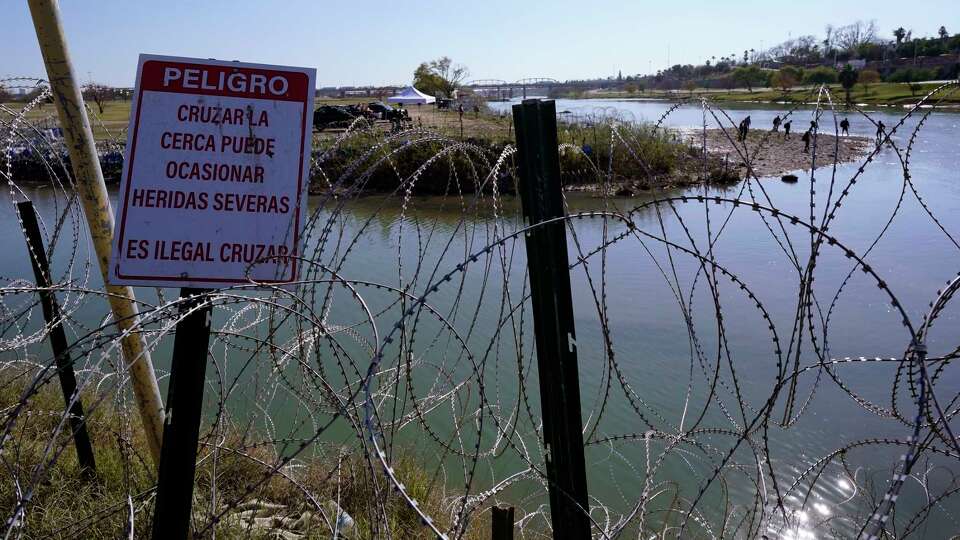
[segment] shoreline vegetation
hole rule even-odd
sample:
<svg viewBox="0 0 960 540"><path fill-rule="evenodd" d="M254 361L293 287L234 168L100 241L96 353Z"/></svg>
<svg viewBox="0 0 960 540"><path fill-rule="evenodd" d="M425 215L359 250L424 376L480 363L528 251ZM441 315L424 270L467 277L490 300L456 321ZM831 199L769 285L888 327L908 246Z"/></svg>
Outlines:
<svg viewBox="0 0 960 540"><path fill-rule="evenodd" d="M310 194L335 192L376 193L395 191L411 178L416 178L413 195L432 195L452 192L492 191L494 181L500 193L513 194L513 161L509 158L496 178L485 178L490 166L514 140L512 117L488 112L467 112L460 118L456 111L444 111L429 107L409 107L412 127L439 133L441 138L416 131L403 138L391 138L389 122L372 122L346 134L342 128L315 132ZM763 177L809 168L810 156L803 153L798 134L790 142L771 137L764 139L763 149L755 147L762 138L756 130L748 137L746 150L737 151L719 130L709 130L706 156L702 152L700 139L678 130L631 123L613 124L597 120L577 124L561 122L558 126L563 189L603 195L631 196L646 191L706 184L729 185L746 177L747 171L741 153L750 152L754 176ZM103 115L94 122L101 149L101 161L108 183L118 183L122 166L122 137L130 102L108 102ZM27 159L11 159L13 178L19 181L49 181L54 175L64 178L68 159L64 153L59 156L32 151ZM854 161L866 153L866 139L851 137L841 139L837 163ZM818 164L833 164L833 136L819 134ZM27 120L55 124L52 106L29 112ZM463 145L440 160L434 158L446 148L459 143Z"/></svg>
<svg viewBox="0 0 960 540"><path fill-rule="evenodd" d="M568 99L627 99L675 101L679 99L706 98L716 102L744 104L811 105L817 105L819 84L785 89L766 87L749 89L722 89L696 88L671 90L618 91L600 90L561 96ZM851 102L858 107L882 107L909 108L914 106L927 94L945 82L905 83L881 82L867 85L858 84L850 91ZM841 109L845 108L845 91L840 84L825 85L830 92L834 106ZM960 92L943 96L937 108L960 110ZM828 106L827 97L821 97L820 106Z"/></svg>
<svg viewBox="0 0 960 540"><path fill-rule="evenodd" d="M383 480L378 464L368 462L361 448L328 446L322 455L303 455L271 474L280 458L275 448L282 445L261 436L254 427L237 425L223 414L217 426L204 425L201 429L201 441L194 494L194 525L206 526L219 514L223 515L203 537L215 530L216 538L250 538L298 540L330 538L334 522L347 538L369 538L373 529L395 538L430 538L418 515ZM80 397L87 406L86 423L95 453L97 472L91 479L83 477L70 434L59 431L64 399L49 378L24 406L28 409L13 426L4 450L7 466L19 472L0 477L0 504L9 509L17 507L18 495L31 498L19 522L29 525L31 538L72 537L81 531L86 539L147 538L150 534L157 476L141 428L130 425L129 411L121 410L109 397L90 410L98 400L91 390ZM445 516L444 503L448 494L442 478L434 477L422 468L413 448L393 460L392 465L405 482L408 493L434 516ZM20 405L26 385L38 374L34 369L18 370L8 367L0 373L0 408L8 410ZM490 538L488 518L471 521L464 539ZM12 485L11 478L29 478L44 468L43 480L34 485ZM386 513L386 522L371 523L382 511ZM62 448L58 459L50 460ZM377 500L385 503L374 509Z"/></svg>

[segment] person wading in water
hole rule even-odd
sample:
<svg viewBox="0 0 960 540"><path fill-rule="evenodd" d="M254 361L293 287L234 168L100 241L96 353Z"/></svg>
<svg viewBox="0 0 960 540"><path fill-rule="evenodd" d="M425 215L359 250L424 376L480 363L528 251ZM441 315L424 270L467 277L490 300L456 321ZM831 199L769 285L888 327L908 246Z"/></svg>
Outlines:
<svg viewBox="0 0 960 540"><path fill-rule="evenodd" d="M849 136L848 129L849 131L850 124L849 119L845 118L840 122L841 134L844 136Z"/></svg>
<svg viewBox="0 0 960 540"><path fill-rule="evenodd" d="M879 121L877 125L876 138L876 144L881 145L885 137L885 126L882 121Z"/></svg>

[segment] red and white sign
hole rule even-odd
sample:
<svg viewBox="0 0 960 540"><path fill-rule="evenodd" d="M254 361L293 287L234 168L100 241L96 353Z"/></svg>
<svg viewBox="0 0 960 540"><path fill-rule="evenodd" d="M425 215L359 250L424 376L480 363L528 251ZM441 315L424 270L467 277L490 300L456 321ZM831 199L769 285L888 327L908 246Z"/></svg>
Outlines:
<svg viewBox="0 0 960 540"><path fill-rule="evenodd" d="M302 232L306 211L306 190L309 174L315 69L148 55L140 55L117 212L109 281L114 284L183 287L214 287L256 282L276 284L294 281L299 278Z"/></svg>

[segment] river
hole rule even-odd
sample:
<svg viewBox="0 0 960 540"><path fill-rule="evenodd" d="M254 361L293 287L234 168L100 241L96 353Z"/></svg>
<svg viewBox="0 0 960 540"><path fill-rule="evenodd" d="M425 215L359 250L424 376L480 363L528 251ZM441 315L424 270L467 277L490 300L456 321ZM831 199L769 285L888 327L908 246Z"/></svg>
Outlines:
<svg viewBox="0 0 960 540"><path fill-rule="evenodd" d="M632 221L651 237L627 236L572 272L584 419L588 426L588 479L591 495L620 514L629 511L640 495L648 447L654 460L667 442L642 438L653 426L665 432L688 429L713 390L721 403L709 406L699 427L721 430L698 437L699 448L672 453L657 470L656 481L674 481L688 502L733 442L722 430L734 430L753 417L771 391L779 360L765 313L784 349L792 341L802 367L816 363L815 346L825 358L902 356L911 339L875 278L858 271L844 283L853 266L840 249L825 246L815 268L816 342L804 334L793 339L800 279L790 253L804 266L810 251L810 232L742 207L693 201L637 211ZM518 302L523 292L525 256L522 240L507 242L430 294L428 303L446 316L457 336L429 314L420 315L417 343L410 346L418 366L409 383L418 395L454 393L463 397L424 413L429 430L411 422L397 440L414 441L426 457L440 452L432 438L489 444L496 437L489 410L480 437L468 435L481 415L472 416L481 380L488 407L507 417L537 403L536 365L528 364L532 338L527 327L519 345L502 307ZM960 115L936 112L926 118L909 159L911 179L926 208L905 184L900 159L891 147L884 148L851 187L829 230L844 246L865 257L916 324L938 292L960 269L960 223ZM372 196L345 202L311 196L317 226L309 235L307 252L328 265L343 264L337 274L354 281L410 287L415 295L495 239L518 226L518 200L504 196L495 212L487 200L414 198L402 209L398 200ZM815 368L799 378L793 415L803 411L787 429L773 425L753 442L765 442L781 490L824 455L867 438L906 439L910 427L867 409L847 392L888 409L898 366L892 362L861 362L836 365L836 377ZM872 485L879 497L904 447L868 445L849 450L850 477L836 462L826 468L805 502L806 490L794 490L786 502L798 539L853 535L866 510L853 485ZM557 100L558 111L656 122L671 106L662 102L631 100ZM809 172L796 185L765 178L752 188L763 204L806 220L812 203ZM5 281L32 277L16 217L9 206L0 215L0 273ZM571 255L587 253L627 229L621 222L596 215L571 222L577 239L567 238ZM755 455L740 447L735 453L741 467L728 470L730 502L748 508L760 482ZM815 211L818 220L861 165L853 163L816 170ZM307 430L302 399L283 395L258 405L274 411L270 423L279 434ZM369 338L357 300L340 289L324 319L331 329L351 327ZM677 250L668 250L654 236L707 252L709 230L714 261L737 278L736 282L717 275L716 303L697 259ZM380 339L389 334L399 315L391 293L357 284L358 293L376 314ZM524 468L516 449L506 449L504 458L482 459L471 493ZM928 343L931 358L957 348L957 309L948 307L933 328ZM597 199L569 193L569 212L629 211L650 198ZM933 539L959 529L960 503L954 496L936 508L925 532ZM785 112L774 106L734 106L727 109L735 122L749 114L758 129ZM698 128L704 121L704 111L694 104L674 110L663 123L670 128ZM30 186L23 188L48 221L64 198L49 188ZM922 488L914 481L903 491L898 523L921 507ZM948 365L935 386L945 405L956 395L960 374ZM721 190L695 188L662 196L699 195L749 199L743 184ZM104 311L102 300L88 299L75 312L78 324L95 325ZM535 493L525 504L543 503L542 486L532 480L505 493L514 499ZM357 366L362 371L370 362L359 341L340 333ZM714 518L725 491L714 486L701 503L701 511ZM595 298L602 293L613 354L607 352ZM354 434L344 425L325 434L324 443L345 444ZM380 412L394 418L411 413L411 393L400 390L405 400L399 412L381 404ZM903 148L920 117L912 117L892 137ZM851 133L873 136L874 128L864 119L851 115ZM519 393L516 347L524 349L525 395ZM153 353L159 369L169 365L168 338ZM901 110L871 111L888 126L897 125ZM933 458L924 467L941 466L958 475L957 461ZM315 358L334 371L337 355L317 349ZM901 408L910 411L910 391L902 383L896 390ZM239 389L233 399L241 410L256 390ZM65 265L70 256L66 240L55 252L54 262ZM224 336L216 354L225 357L237 344ZM238 325L235 307L214 322ZM470 473L450 470L447 484L455 485ZM89 266L89 287L100 286L98 269ZM793 112L796 124L806 125L810 109ZM785 394L775 408L774 421L783 420ZM155 290L137 289L143 300L156 301ZM723 381L715 390L708 384L714 368ZM533 420L519 423L529 444ZM763 311L737 285L742 282L761 303ZM241 368L224 360L224 373L240 373ZM942 491L950 482L931 479L931 488ZM464 339L473 358L467 358L455 340ZM267 365L256 376L276 381ZM723 326L715 324L715 306L721 306ZM85 267L79 266L70 275L84 279ZM705 366L690 351L700 346ZM466 471L473 460L453 460ZM771 485L761 488L771 505ZM493 103L494 110L504 110L510 103ZM795 357L782 355L791 368Z"/></svg>

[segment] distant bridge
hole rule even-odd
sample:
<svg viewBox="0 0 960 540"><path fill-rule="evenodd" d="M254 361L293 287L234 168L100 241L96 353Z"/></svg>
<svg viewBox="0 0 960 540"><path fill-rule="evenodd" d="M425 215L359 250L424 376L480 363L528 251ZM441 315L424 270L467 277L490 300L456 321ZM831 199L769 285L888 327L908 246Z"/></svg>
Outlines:
<svg viewBox="0 0 960 540"><path fill-rule="evenodd" d="M479 79L468 82L464 86L481 95L498 99L509 99L518 94L526 99L528 92L550 92L557 89L570 87L571 83L562 83L552 78L538 77L531 77L512 82L496 79Z"/></svg>

